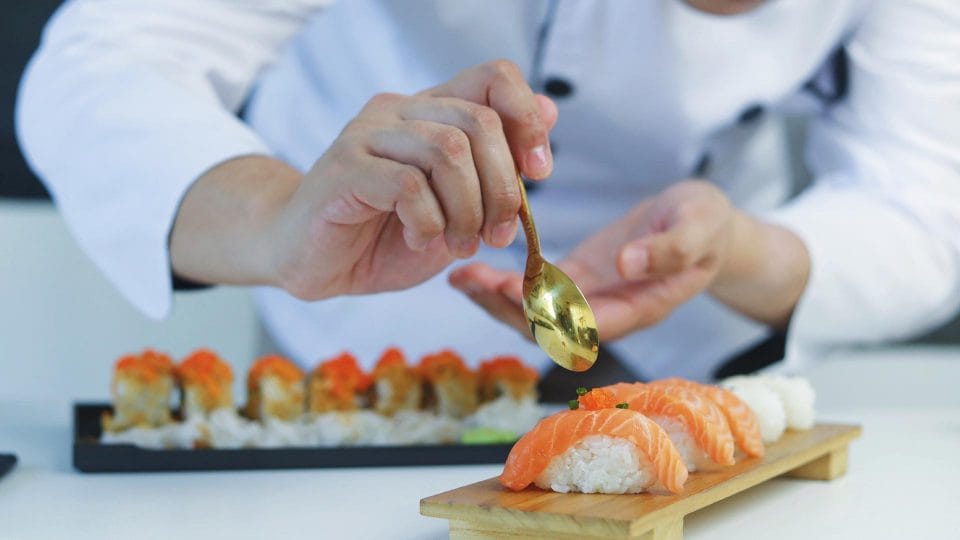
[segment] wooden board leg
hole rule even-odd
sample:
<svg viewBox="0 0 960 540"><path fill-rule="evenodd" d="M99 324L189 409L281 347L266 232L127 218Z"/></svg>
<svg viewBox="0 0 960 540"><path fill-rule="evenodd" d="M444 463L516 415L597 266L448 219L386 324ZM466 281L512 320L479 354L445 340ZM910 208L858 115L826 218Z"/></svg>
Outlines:
<svg viewBox="0 0 960 540"><path fill-rule="evenodd" d="M848 446L844 446L828 453L804 465L786 473L787 477L817 480L832 480L845 474L847 467Z"/></svg>
<svg viewBox="0 0 960 540"><path fill-rule="evenodd" d="M488 523L481 523L451 520L449 526L449 540L605 540L626 537L604 535L600 536L577 534L567 534L554 531L510 528ZM674 537L664 537L664 540L674 540ZM675 539L680 540L680 536Z"/></svg>
<svg viewBox="0 0 960 540"><path fill-rule="evenodd" d="M683 536L683 515L669 520L665 520L656 527L638 538L644 540L682 540Z"/></svg>

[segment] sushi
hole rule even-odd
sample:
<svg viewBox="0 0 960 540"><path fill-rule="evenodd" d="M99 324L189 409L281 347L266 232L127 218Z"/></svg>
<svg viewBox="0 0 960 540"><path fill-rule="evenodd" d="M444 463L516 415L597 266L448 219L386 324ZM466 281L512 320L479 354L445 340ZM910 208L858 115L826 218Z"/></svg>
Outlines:
<svg viewBox="0 0 960 540"><path fill-rule="evenodd" d="M425 383L425 393L424 398L426 407L434 410L438 414L455 418L463 418L476 410L478 403L478 386L477 375L468 369L462 358L451 350L444 350L434 354L424 356L418 366L418 370Z"/></svg>
<svg viewBox="0 0 960 540"><path fill-rule="evenodd" d="M481 363L479 369L479 382L480 400L485 401L492 401L502 396L506 396L516 401L521 401L527 399L537 400L536 385L539 379L539 374L536 370L525 365L519 358L511 356L499 356Z"/></svg>
<svg viewBox="0 0 960 540"><path fill-rule="evenodd" d="M232 390L233 374L230 366L215 353L207 349L198 349L182 360L176 368L176 375L181 388L181 413L188 420L207 417L218 409L234 409Z"/></svg>
<svg viewBox="0 0 960 540"><path fill-rule="evenodd" d="M416 369L408 365L402 352L394 347L385 351L375 366L372 374L374 389L373 408L379 413L385 416L393 416L400 411L414 411L419 409L423 395L422 382Z"/></svg>
<svg viewBox="0 0 960 540"><path fill-rule="evenodd" d="M298 419L304 411L304 374L297 365L285 358L277 355L270 355L258 359L250 369L247 379L248 400L244 412L248 418L260 420L273 419L288 422Z"/></svg>
<svg viewBox="0 0 960 540"><path fill-rule="evenodd" d="M116 362L111 387L113 406L113 413L104 413L101 419L104 432L117 432L136 427L146 428L163 426L171 422L170 402L174 386L174 366L169 356L151 349L147 349L138 355L125 355Z"/></svg>
<svg viewBox="0 0 960 540"><path fill-rule="evenodd" d="M471 430L470 435L494 431L505 437L512 433L514 439L531 429L544 416L542 407L538 403L536 385L539 379L539 373L522 362L519 358L510 356L499 356L481 363L479 369L479 393L482 405L464 421Z"/></svg>
<svg viewBox="0 0 960 540"><path fill-rule="evenodd" d="M366 404L366 393L372 383L372 379L361 369L357 360L352 354L345 352L338 356L323 362L316 367L310 375L308 383L308 411L312 413L322 413L336 411L355 411Z"/></svg>
<svg viewBox="0 0 960 540"><path fill-rule="evenodd" d="M723 414L727 421L732 434L739 448L747 455L753 457L762 457L764 453L764 446L760 428L755 414L745 402L728 390L715 386L703 384L675 377L656 381L649 384L669 388L677 388L700 393L715 404Z"/></svg>
<svg viewBox="0 0 960 540"><path fill-rule="evenodd" d="M765 427L764 439L776 432L781 424L787 429L802 430L810 429L813 425L815 416L815 391L805 378L768 374L763 375L735 376L721 381L721 386L729 389L750 405L756 414L760 423ZM778 439L783 430L779 429Z"/></svg>
<svg viewBox="0 0 960 540"><path fill-rule="evenodd" d="M735 464L735 443L728 424L721 411L708 399L695 392L683 392L675 389L637 383L632 385L616 385L612 390L607 388L595 389L579 397L581 405L606 393L619 402L625 402L629 409L638 411L649 417L665 430L678 449L689 471L712 470Z"/></svg>
<svg viewBox="0 0 960 540"><path fill-rule="evenodd" d="M606 493L636 493L653 490L663 490L674 493L682 492L688 473L679 454L665 432L657 424L638 412L619 408L603 408L595 410L580 408L554 414L544 419L518 441L511 450L499 479L503 486L516 491L522 490L533 484L540 488L561 492Z"/></svg>

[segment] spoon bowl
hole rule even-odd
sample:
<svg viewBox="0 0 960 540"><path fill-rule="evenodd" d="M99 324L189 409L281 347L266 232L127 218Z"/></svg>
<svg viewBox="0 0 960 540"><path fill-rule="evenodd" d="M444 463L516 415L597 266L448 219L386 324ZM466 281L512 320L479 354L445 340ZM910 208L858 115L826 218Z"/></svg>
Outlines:
<svg viewBox="0 0 960 540"><path fill-rule="evenodd" d="M540 248L539 240L530 210L522 178L518 171L517 176L520 184L521 202L520 216L527 241L527 259L523 282L523 309L533 337L542 350L557 364L571 371L581 372L591 368L598 356L599 339L595 317L584 296L575 283L560 269L543 258Z"/></svg>

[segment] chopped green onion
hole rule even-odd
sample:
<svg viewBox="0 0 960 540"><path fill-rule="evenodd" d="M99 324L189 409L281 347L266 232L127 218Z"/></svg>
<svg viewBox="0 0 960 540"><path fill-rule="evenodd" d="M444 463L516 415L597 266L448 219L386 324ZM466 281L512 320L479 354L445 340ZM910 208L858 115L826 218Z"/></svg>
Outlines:
<svg viewBox="0 0 960 540"><path fill-rule="evenodd" d="M576 392L578 396L581 395L585 395L588 391L585 387L581 386L576 389Z"/></svg>
<svg viewBox="0 0 960 540"><path fill-rule="evenodd" d="M579 401L575 399L569 401L568 404L570 410L575 410L579 408Z"/></svg>
<svg viewBox="0 0 960 540"><path fill-rule="evenodd" d="M616 404L616 408L621 409L628 409L628 403L624 402Z"/></svg>

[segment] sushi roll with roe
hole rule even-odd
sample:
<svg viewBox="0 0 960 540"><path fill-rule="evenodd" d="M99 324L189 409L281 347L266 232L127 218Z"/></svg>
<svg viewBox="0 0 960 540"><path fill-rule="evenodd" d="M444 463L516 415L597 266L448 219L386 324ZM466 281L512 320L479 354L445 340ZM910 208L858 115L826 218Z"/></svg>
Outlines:
<svg viewBox="0 0 960 540"><path fill-rule="evenodd" d="M250 369L247 379L248 400L244 411L247 417L258 420L274 419L286 422L297 420L304 411L304 373L297 365L282 356L272 355L259 358Z"/></svg>
<svg viewBox="0 0 960 540"><path fill-rule="evenodd" d="M481 363L479 369L479 377L480 397L483 402L492 401L503 396L505 396L517 402L529 399L536 400L538 396L536 386L539 379L539 373L534 369L524 364L519 358L512 356L499 356Z"/></svg>
<svg viewBox="0 0 960 540"><path fill-rule="evenodd" d="M337 411L356 411L366 404L366 394L372 383L370 376L363 372L356 358L347 351L338 356L323 362L316 367L310 375L308 383L308 410L312 413L323 413Z"/></svg>
<svg viewBox="0 0 960 540"><path fill-rule="evenodd" d="M408 364L402 352L396 348L387 349L378 361L372 373L374 384L374 392L373 409L385 416L392 416L401 411L414 411L419 410L423 396L422 381L417 370Z"/></svg>
<svg viewBox="0 0 960 540"><path fill-rule="evenodd" d="M117 432L136 427L147 428L163 426L171 422L170 402L174 384L174 364L168 355L147 348L142 353L123 356L116 362L111 387L113 406L113 413L103 413L102 424L104 432Z"/></svg>
<svg viewBox="0 0 960 540"><path fill-rule="evenodd" d="M234 406L232 389L233 375L231 367L214 352L208 349L198 349L183 359L176 368L176 375L182 390L181 411L184 418L189 420L206 418L215 411L222 409L232 410Z"/></svg>
<svg viewBox="0 0 960 540"><path fill-rule="evenodd" d="M462 358L450 349L424 356L417 367L425 383L425 401L428 407L434 410L437 414L456 418L463 418L476 410L478 403L478 384L477 375L467 367Z"/></svg>
<svg viewBox="0 0 960 540"><path fill-rule="evenodd" d="M467 426L492 429L502 432L509 432L518 436L530 430L544 416L541 406L537 403L538 395L536 387L540 374L534 369L524 364L519 358L511 356L499 356L481 363L479 370L479 396L483 404L466 421Z"/></svg>

